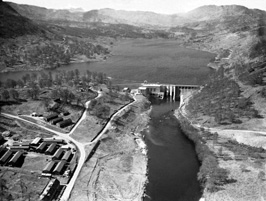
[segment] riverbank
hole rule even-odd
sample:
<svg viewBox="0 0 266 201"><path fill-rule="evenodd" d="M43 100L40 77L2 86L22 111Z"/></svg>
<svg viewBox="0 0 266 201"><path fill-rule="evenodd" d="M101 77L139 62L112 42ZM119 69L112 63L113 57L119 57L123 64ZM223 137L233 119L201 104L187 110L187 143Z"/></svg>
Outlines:
<svg viewBox="0 0 266 201"><path fill-rule="evenodd" d="M129 200L141 201L143 196L147 179L147 164L146 147L143 143L142 137L140 133L147 126L149 119L149 102L145 97L138 95L135 102L124 112L112 122L112 126L101 138L98 144L86 147L87 159L72 192L70 200L98 200Z"/></svg>
<svg viewBox="0 0 266 201"><path fill-rule="evenodd" d="M230 200L237 201L244 200L253 201L266 199L266 190L265 169L266 165L265 161L266 155L265 147L266 143L266 132L262 132L255 131L226 129L217 127L215 128L207 128L194 120L189 119L187 116L186 105L189 99L185 97L183 105L174 113L183 125L182 129L195 144L198 156L202 163L200 171L198 174L198 179L201 179L203 190L203 200L210 201ZM189 98L194 98L190 94Z"/></svg>

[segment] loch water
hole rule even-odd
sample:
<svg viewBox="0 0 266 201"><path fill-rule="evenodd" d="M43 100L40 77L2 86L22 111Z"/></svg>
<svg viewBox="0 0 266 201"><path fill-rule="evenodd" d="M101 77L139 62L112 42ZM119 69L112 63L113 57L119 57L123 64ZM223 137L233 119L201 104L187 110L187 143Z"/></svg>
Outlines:
<svg viewBox="0 0 266 201"><path fill-rule="evenodd" d="M147 145L148 151L148 182L146 188L146 196L142 199L145 201L198 201L201 196L201 191L199 183L197 180L197 174L200 165L195 152L194 145L184 134L179 127L179 123L174 114L174 110L178 108L180 102L175 102L168 100L163 101L151 100L152 104L152 110L150 116L151 117L148 128L143 132L143 136Z"/></svg>

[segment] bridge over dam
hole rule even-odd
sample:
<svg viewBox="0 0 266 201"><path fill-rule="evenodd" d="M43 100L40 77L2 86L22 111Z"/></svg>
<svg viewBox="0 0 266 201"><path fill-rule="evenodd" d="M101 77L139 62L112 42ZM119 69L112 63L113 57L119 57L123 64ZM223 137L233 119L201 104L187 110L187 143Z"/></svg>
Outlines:
<svg viewBox="0 0 266 201"><path fill-rule="evenodd" d="M140 87L139 88L139 92L146 96L154 96L160 98L160 99L169 98L174 101L179 99L182 98L182 94L188 91L194 90L198 90L200 89L200 85L189 85L173 84L169 84L151 83L142 83Z"/></svg>

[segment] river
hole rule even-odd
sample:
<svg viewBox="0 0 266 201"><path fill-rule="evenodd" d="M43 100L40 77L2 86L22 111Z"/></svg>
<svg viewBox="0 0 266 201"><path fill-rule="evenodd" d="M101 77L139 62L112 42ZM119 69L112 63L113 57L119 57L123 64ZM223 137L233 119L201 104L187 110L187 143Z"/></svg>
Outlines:
<svg viewBox="0 0 266 201"><path fill-rule="evenodd" d="M199 169L199 163L195 152L193 143L187 139L180 129L177 119L173 114L173 110L179 106L179 102L175 102L163 101L165 102L152 101L152 110L150 115L151 119L148 128L143 133L148 149L148 158L149 156L148 165L148 179L149 183L147 184L146 191L147 196L144 199L144 201L198 201L201 196L200 186L197 180L197 173Z"/></svg>

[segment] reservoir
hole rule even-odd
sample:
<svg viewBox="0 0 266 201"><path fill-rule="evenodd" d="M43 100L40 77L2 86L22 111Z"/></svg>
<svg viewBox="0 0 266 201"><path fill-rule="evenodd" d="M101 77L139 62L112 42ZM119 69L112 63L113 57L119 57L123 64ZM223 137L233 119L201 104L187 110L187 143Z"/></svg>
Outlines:
<svg viewBox="0 0 266 201"><path fill-rule="evenodd" d="M148 128L143 133L148 149L148 183L146 187L146 197L144 197L144 201L198 201L201 196L200 186L197 180L197 173L199 170L199 164L193 145L180 130L178 122L176 118L173 114L173 110L178 108L180 102L175 102L163 101L165 102L152 101L152 110L150 116L151 117Z"/></svg>
<svg viewBox="0 0 266 201"><path fill-rule="evenodd" d="M114 46L111 49L111 56L105 61L81 63L74 63L67 65L63 65L55 70L51 70L53 74L58 73L63 70L67 71L79 69L81 76L88 70L95 72L102 72L109 76L118 80L126 80L126 82L142 82L146 80L149 82L155 82L175 84L202 84L206 79L212 70L206 66L212 58L213 59L216 55L208 52L190 49L183 47L175 40L157 39L124 39L116 42ZM21 79L24 74L31 73L31 71L25 71L23 72L14 72L0 73L0 80L4 81L9 78L14 80ZM44 71L48 73L49 69Z"/></svg>

